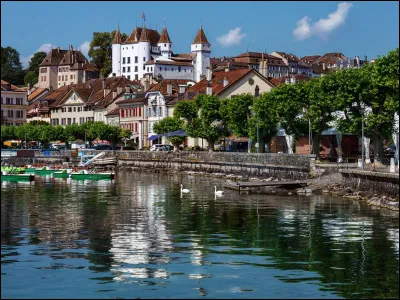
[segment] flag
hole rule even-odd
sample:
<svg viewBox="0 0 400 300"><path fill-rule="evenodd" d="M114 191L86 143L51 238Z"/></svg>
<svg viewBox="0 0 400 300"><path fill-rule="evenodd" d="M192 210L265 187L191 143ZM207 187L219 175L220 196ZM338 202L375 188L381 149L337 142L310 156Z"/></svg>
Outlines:
<svg viewBox="0 0 400 300"><path fill-rule="evenodd" d="M145 15L143 11L142 14L142 18L145 22Z"/></svg>

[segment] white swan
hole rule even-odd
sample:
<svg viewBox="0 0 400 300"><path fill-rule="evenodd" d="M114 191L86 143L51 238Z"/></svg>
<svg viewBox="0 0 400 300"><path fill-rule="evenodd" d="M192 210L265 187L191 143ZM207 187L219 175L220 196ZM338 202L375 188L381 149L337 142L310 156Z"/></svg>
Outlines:
<svg viewBox="0 0 400 300"><path fill-rule="evenodd" d="M180 187L181 185L181 193L189 193L190 191L190 189L183 189L183 185L181 183Z"/></svg>
<svg viewBox="0 0 400 300"><path fill-rule="evenodd" d="M225 191L219 190L218 191L216 186L215 185L215 195L222 196L224 192Z"/></svg>

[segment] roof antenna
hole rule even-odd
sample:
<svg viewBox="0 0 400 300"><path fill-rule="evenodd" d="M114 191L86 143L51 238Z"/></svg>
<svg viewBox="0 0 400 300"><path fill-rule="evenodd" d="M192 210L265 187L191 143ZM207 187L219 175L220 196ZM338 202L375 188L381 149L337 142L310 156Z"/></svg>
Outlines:
<svg viewBox="0 0 400 300"><path fill-rule="evenodd" d="M118 32L120 30L119 25L119 20L118 23Z"/></svg>
<svg viewBox="0 0 400 300"><path fill-rule="evenodd" d="M164 16L164 28L166 25L166 18Z"/></svg>
<svg viewBox="0 0 400 300"><path fill-rule="evenodd" d="M249 41L247 48L247 52L249 52L249 47L251 43L251 41Z"/></svg>

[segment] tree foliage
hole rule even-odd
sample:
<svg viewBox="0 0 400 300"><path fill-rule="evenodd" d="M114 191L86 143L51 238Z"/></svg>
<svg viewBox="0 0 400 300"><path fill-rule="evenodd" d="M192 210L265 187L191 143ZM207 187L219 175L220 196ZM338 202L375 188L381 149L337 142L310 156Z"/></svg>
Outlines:
<svg viewBox="0 0 400 300"><path fill-rule="evenodd" d="M111 32L94 32L92 41L90 43L90 47L88 53L89 57L91 58L91 62L94 63L104 77L106 77L111 73L112 69L112 42L115 36L115 30ZM121 38L123 43L127 39L127 35L125 33L121 33Z"/></svg>
<svg viewBox="0 0 400 300"><path fill-rule="evenodd" d="M6 48L1 47L1 78L6 81L12 84L17 85L24 85L24 76L25 76L20 60L20 56L17 50L11 47L4 47Z"/></svg>
<svg viewBox="0 0 400 300"><path fill-rule="evenodd" d="M224 116L226 116L229 129L233 132L232 133L239 137L249 135L249 120L251 113L250 108L253 104L254 98L251 94L241 94L230 98L221 100L222 102L221 111Z"/></svg>
<svg viewBox="0 0 400 300"><path fill-rule="evenodd" d="M32 57L29 63L28 72L24 77L24 81L25 85L31 84L30 85L32 86L38 82L39 72L39 67L43 60L46 56L46 52L36 52Z"/></svg>
<svg viewBox="0 0 400 300"><path fill-rule="evenodd" d="M174 116L185 119L186 120L185 127L186 132L189 136L194 137L202 138L206 140L210 151L214 151L214 144L222 138L230 135L227 122L226 116L223 115L222 102L217 96L203 95L198 95L194 101L179 101L174 110Z"/></svg>
<svg viewBox="0 0 400 300"><path fill-rule="evenodd" d="M184 122L183 120L176 117L167 117L154 124L153 129L153 131L157 134L162 134L174 131L181 130L184 128ZM170 142L174 145L175 149L178 149L179 145L183 143L186 138L187 137L181 136L172 136L170 137L169 138Z"/></svg>

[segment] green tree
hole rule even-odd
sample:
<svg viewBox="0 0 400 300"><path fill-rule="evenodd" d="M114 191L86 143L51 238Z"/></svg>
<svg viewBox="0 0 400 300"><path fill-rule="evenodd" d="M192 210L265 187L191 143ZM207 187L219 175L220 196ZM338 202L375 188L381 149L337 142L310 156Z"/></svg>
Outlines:
<svg viewBox="0 0 400 300"><path fill-rule="evenodd" d="M258 140L258 153L264 153L266 149L265 148L265 144L270 145L271 138L276 135L278 127L279 120L278 115L277 103L274 95L270 93L262 93L259 97L255 98L254 103L252 107L252 114L249 120L249 135L252 140ZM266 150L269 152L269 149Z"/></svg>
<svg viewBox="0 0 400 300"><path fill-rule="evenodd" d="M12 84L17 85L24 85L24 77L25 75L21 65L20 58L19 54L17 50L11 47L4 47L6 48L1 47L1 78L6 81Z"/></svg>
<svg viewBox="0 0 400 300"><path fill-rule="evenodd" d="M241 94L230 98L221 100L222 102L221 111L223 115L227 117L227 121L229 129L237 136L249 136L249 120L251 113L250 107L253 105L254 97L250 94Z"/></svg>
<svg viewBox="0 0 400 300"><path fill-rule="evenodd" d="M214 150L214 144L223 137L231 135L227 125L226 116L223 115L223 109L221 109L221 101L217 96L203 95L198 95L194 101L182 101L178 103L174 110L174 116L183 118L186 120L185 129L187 134L192 137L198 137L207 140L209 152Z"/></svg>
<svg viewBox="0 0 400 300"><path fill-rule="evenodd" d="M5 141L15 139L16 137L15 130L16 126L1 126L1 138L2 144Z"/></svg>
<svg viewBox="0 0 400 300"><path fill-rule="evenodd" d="M29 63L28 72L24 77L24 81L25 85L31 84L31 86L32 86L38 82L39 72L39 66L43 61L46 56L46 52L36 52L32 57Z"/></svg>
<svg viewBox="0 0 400 300"><path fill-rule="evenodd" d="M174 131L181 130L184 128L184 122L183 120L176 117L167 117L154 124L153 129L153 131L157 134L161 134ZM176 149L178 149L180 144L182 144L186 138L187 137L177 136L172 136L168 138L175 148Z"/></svg>
<svg viewBox="0 0 400 300"><path fill-rule="evenodd" d="M112 69L112 42L115 36L115 31L110 32L94 32L92 42L91 40L90 47L88 53L89 57L91 58L91 62L94 63L104 77L106 77L111 73ZM123 43L126 40L127 36L125 33L121 33L121 39Z"/></svg>

